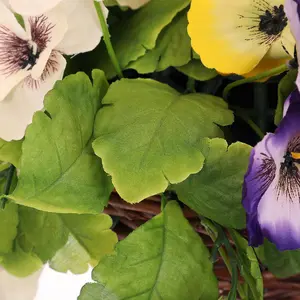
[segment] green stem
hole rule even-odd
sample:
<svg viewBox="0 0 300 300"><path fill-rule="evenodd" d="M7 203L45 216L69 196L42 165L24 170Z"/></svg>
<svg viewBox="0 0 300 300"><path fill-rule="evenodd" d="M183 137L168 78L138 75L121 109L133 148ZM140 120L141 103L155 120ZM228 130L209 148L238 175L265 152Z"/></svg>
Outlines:
<svg viewBox="0 0 300 300"><path fill-rule="evenodd" d="M244 271L242 275L249 286L255 300L260 298L260 295L258 294L255 282L251 276L247 271ZM241 237L240 235L236 230L228 228L229 233L238 249L242 248L241 247L239 241L237 237ZM240 258L240 265L242 265L242 262ZM238 258L240 255L238 251L238 253Z"/></svg>
<svg viewBox="0 0 300 300"><path fill-rule="evenodd" d="M235 115L239 117L247 123L260 138L263 139L265 135L264 133L254 121L246 115L240 111L239 110L235 110Z"/></svg>
<svg viewBox="0 0 300 300"><path fill-rule="evenodd" d="M4 189L4 195L8 195L10 191L10 189L12 182L14 176L15 168L12 164L9 168L8 172L7 179ZM8 200L5 196L4 198L1 199L1 208L4 209L6 204Z"/></svg>
<svg viewBox="0 0 300 300"><path fill-rule="evenodd" d="M202 218L201 223L204 227L212 240L214 243L217 239L218 235L218 231L211 221L210 221L207 219L203 219ZM220 247L218 250L220 255L222 258L227 268L230 275L232 276L232 266L231 266L229 258L224 248ZM238 283L237 281L237 289L241 299L246 299L246 296L242 286L239 281Z"/></svg>
<svg viewBox="0 0 300 300"><path fill-rule="evenodd" d="M110 34L108 28L101 6L100 2L96 1L94 1L94 3L98 16L102 30L103 34L103 38L109 55L112 63L119 78L123 78L123 74L117 58L114 50L112 46L110 38Z"/></svg>
<svg viewBox="0 0 300 300"><path fill-rule="evenodd" d="M241 85L248 83L253 82L260 80L277 75L289 70L287 69L289 69L287 64L284 64L280 66L279 67L268 70L259 74L258 75L236 81L226 86L226 87L223 92L223 99L226 100L227 100L229 92L234 88Z"/></svg>
<svg viewBox="0 0 300 300"><path fill-rule="evenodd" d="M187 92L192 93L196 93L195 84L195 79L190 77L188 77L187 86Z"/></svg>

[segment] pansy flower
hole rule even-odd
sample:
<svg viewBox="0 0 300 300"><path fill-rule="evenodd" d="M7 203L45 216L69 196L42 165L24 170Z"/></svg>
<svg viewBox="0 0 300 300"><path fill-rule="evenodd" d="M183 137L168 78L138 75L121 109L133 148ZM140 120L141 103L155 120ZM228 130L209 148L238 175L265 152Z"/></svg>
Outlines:
<svg viewBox="0 0 300 300"><path fill-rule="evenodd" d="M75 4L70 8L65 5L60 5L46 14L34 16L24 16L24 28L18 23L13 13L0 1L0 138L8 141L22 139L27 125L31 123L34 112L43 108L43 100L45 95L53 86L56 81L62 78L66 64L63 54L71 55L91 50L100 42L102 34L93 2L87 1L71 1Z"/></svg>
<svg viewBox="0 0 300 300"><path fill-rule="evenodd" d="M265 237L275 244L279 250L291 250L300 248L300 121L300 93L297 89L290 95L285 104L284 113L285 115L274 134L269 133L252 149L248 171L245 176L243 192L243 205L247 214L247 226L249 237L249 245L256 246L262 244Z"/></svg>
<svg viewBox="0 0 300 300"><path fill-rule="evenodd" d="M294 46L295 42L289 28L287 17L284 10L284 0L192 0L191 6L188 16L189 23L188 30L191 40L193 49L199 54L204 65L209 68L214 68L221 73L229 74L233 73L245 76L253 75L282 64L290 59L294 52Z"/></svg>

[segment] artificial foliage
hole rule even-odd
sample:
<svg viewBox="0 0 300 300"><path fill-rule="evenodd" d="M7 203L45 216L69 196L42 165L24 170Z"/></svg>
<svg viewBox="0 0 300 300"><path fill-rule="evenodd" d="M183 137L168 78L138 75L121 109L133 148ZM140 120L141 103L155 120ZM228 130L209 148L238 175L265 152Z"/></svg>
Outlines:
<svg viewBox="0 0 300 300"><path fill-rule="evenodd" d="M227 0L130 0L78 1L71 6L67 0L57 0L46 3L12 0L0 2L0 222L0 272L7 272L17 277L26 277L42 269L45 264L62 273L82 274L92 267L92 282L82 287L78 300L191 300L238 299L263 300L265 292L263 271L267 270L277 278L286 278L300 273L300 230L297 218L300 198L300 144L299 140L300 101L297 53L298 33L300 26L300 0ZM112 212L107 206L116 193L130 206L138 205L150 197L160 200L160 211L153 217L146 214L125 238L118 235L118 224L124 222L121 206ZM216 264L220 261L226 266L231 283L228 292L221 294ZM188 220L185 214L187 208L192 210L197 223Z"/></svg>

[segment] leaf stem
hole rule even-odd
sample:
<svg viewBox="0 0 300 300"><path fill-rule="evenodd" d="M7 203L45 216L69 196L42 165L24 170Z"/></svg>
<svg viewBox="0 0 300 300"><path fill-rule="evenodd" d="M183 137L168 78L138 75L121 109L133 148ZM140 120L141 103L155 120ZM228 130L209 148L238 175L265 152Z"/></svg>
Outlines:
<svg viewBox="0 0 300 300"><path fill-rule="evenodd" d="M12 164L9 168L8 172L7 179L4 189L4 195L8 195L10 191L10 189L12 182L15 170L15 166L13 165ZM1 208L4 209L6 204L8 200L6 197L3 197L1 200Z"/></svg>
<svg viewBox="0 0 300 300"><path fill-rule="evenodd" d="M201 221L201 223L204 227L212 240L214 242L217 240L218 236L218 231L217 229L210 220L203 218ZM219 247L218 251L224 262L227 268L230 275L232 276L233 274L233 270L231 265L230 260L224 248L220 247ZM241 299L246 299L245 293L241 284L239 283L241 282L237 282L237 289Z"/></svg>
<svg viewBox="0 0 300 300"><path fill-rule="evenodd" d="M256 299L260 299L260 295L258 294L257 289L255 285L255 283L248 272L244 271L242 275L249 286L255 300ZM240 248L239 241L237 237L239 236L240 238L240 235L236 230L228 228L228 230L234 242L238 247L236 248L238 249ZM242 267L242 261L240 261L240 267ZM238 257L240 260L240 255L238 251Z"/></svg>
<svg viewBox="0 0 300 300"><path fill-rule="evenodd" d="M253 82L267 78L273 76L278 75L284 72L289 70L289 68L287 64L284 64L280 66L266 71L259 74L258 75L236 81L226 86L226 87L223 92L223 99L226 100L227 100L229 92L234 88L241 85L248 83Z"/></svg>
<svg viewBox="0 0 300 300"><path fill-rule="evenodd" d="M240 117L243 120L250 126L257 135L258 136L262 139L263 139L265 135L264 133L256 123L249 117L240 110L239 111L238 109L234 111L236 116Z"/></svg>
<svg viewBox="0 0 300 300"><path fill-rule="evenodd" d="M98 16L102 30L103 34L103 38L109 55L112 63L119 78L123 78L124 77L120 66L114 50L111 42L109 30L106 22L102 8L100 3L96 0L94 2L94 3Z"/></svg>

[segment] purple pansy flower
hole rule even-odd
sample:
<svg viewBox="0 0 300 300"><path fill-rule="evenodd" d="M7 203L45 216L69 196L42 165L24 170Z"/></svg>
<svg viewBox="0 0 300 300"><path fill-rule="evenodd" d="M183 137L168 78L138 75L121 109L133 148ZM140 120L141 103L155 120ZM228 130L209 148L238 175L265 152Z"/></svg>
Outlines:
<svg viewBox="0 0 300 300"><path fill-rule="evenodd" d="M249 245L256 246L262 244L265 237L275 244L279 250L290 250L300 248L300 94L297 88L289 97L286 102L285 109L285 115L275 133L268 133L261 142L256 145L251 152L249 168L245 176L243 191L243 205L247 214L247 226L249 237Z"/></svg>

